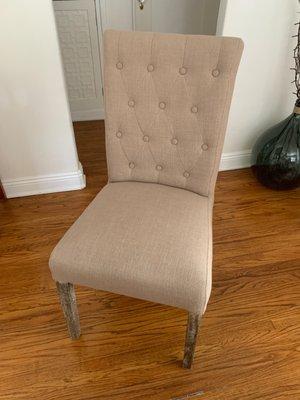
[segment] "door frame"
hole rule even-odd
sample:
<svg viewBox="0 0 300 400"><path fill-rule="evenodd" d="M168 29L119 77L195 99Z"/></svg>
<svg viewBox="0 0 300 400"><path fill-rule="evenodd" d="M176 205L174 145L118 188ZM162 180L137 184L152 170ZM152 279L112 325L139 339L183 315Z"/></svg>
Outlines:
<svg viewBox="0 0 300 400"><path fill-rule="evenodd" d="M105 26L106 18L106 0L94 0L95 2L96 17L96 21L98 36L98 43L100 59L101 78L102 84L102 97L104 97L104 93L103 86L104 83L103 78L103 34L104 30L103 26Z"/></svg>

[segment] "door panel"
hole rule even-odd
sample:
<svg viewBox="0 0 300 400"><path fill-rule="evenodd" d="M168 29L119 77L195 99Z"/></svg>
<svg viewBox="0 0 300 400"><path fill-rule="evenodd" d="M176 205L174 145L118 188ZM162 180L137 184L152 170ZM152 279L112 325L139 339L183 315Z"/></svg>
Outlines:
<svg viewBox="0 0 300 400"><path fill-rule="evenodd" d="M94 0L57 0L53 2L61 51L62 55L71 113L73 120L85 120L102 119L104 115L103 110L103 102L100 61L98 33L97 29L95 5Z"/></svg>
<svg viewBox="0 0 300 400"><path fill-rule="evenodd" d="M134 6L135 30L152 31L170 33L197 34L202 34L215 35L220 0L137 0L133 0ZM142 7L139 6L143 3Z"/></svg>

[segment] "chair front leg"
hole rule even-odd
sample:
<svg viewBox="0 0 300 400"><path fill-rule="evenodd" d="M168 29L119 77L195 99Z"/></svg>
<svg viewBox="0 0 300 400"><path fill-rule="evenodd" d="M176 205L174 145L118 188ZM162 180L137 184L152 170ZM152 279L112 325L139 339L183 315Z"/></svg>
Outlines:
<svg viewBox="0 0 300 400"><path fill-rule="evenodd" d="M192 366L196 344L196 341L198 332L199 322L199 314L191 313L189 313L188 318L186 333L185 345L183 363L183 367L186 368L190 369Z"/></svg>
<svg viewBox="0 0 300 400"><path fill-rule="evenodd" d="M78 312L76 302L76 298L73 284L69 283L64 283L56 282L56 284L59 295L62 308L67 323L68 329L71 339L78 339L80 336L80 325Z"/></svg>

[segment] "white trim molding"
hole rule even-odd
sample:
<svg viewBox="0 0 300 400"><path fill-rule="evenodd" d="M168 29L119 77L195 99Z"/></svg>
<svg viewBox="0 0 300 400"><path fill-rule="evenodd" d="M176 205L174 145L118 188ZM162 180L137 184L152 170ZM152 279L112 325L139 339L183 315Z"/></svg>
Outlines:
<svg viewBox="0 0 300 400"><path fill-rule="evenodd" d="M81 165L79 162L79 168L77 171L69 173L64 173L48 175L44 175L35 177L26 177L19 179L4 180L2 182L7 198L21 197L26 196L42 194L75 190L79 190L85 188L86 184L85 176Z"/></svg>
<svg viewBox="0 0 300 400"><path fill-rule="evenodd" d="M244 151L240 151L228 153L223 153L221 159L220 166L219 170L222 171L238 169L247 168L251 166L251 150L248 150Z"/></svg>
<svg viewBox="0 0 300 400"><path fill-rule="evenodd" d="M27 177L19 179L3 180L2 183L7 198L12 198L19 197L42 194L68 191L84 189L86 185L86 181L81 164L79 162L79 168L76 172L45 175L34 177ZM251 150L246 151L229 153L223 153L219 170L221 171L248 168L251 164Z"/></svg>

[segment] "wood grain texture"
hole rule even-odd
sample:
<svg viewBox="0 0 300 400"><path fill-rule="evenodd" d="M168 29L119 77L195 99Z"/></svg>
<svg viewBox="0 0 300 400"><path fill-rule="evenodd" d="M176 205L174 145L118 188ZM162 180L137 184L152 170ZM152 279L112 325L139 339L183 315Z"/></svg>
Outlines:
<svg viewBox="0 0 300 400"><path fill-rule="evenodd" d="M76 301L76 297L74 287L74 285L70 283L64 283L56 282L58 292L63 313L65 317L67 326L69 333L70 337L74 340L80 338L80 325L79 318Z"/></svg>
<svg viewBox="0 0 300 400"><path fill-rule="evenodd" d="M1 179L0 182L0 200L4 200L6 199L6 195L4 191L3 186L1 182Z"/></svg>
<svg viewBox="0 0 300 400"><path fill-rule="evenodd" d="M187 313L178 309L76 286L78 308L81 319L82 336L75 342L68 337L55 286L48 269L48 258L54 246L106 182L106 171L103 126L101 121L75 124L79 154L87 179L87 189L77 191L11 199L0 204L1 231L0 254L0 400L7 400L99 400L141 399L167 400L203 391L198 399L213 400L295 400L300 398L299 317L299 191L277 192L266 189L256 182L249 170L222 172L218 177L214 215L214 247L213 288L207 311L202 319L192 371L181 368L182 352Z"/></svg>
<svg viewBox="0 0 300 400"><path fill-rule="evenodd" d="M183 363L183 367L186 368L190 369L192 367L192 363L193 363L196 344L198 332L199 324L199 315L194 313L188 313L188 317L186 331L185 345L184 352Z"/></svg>

